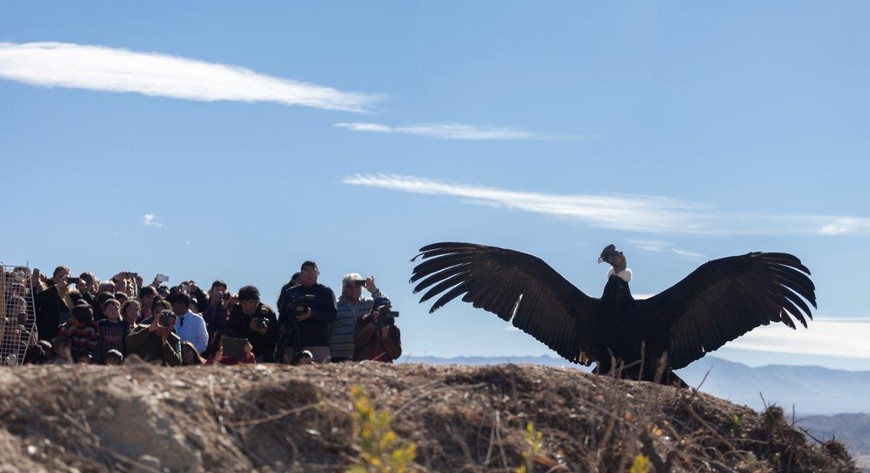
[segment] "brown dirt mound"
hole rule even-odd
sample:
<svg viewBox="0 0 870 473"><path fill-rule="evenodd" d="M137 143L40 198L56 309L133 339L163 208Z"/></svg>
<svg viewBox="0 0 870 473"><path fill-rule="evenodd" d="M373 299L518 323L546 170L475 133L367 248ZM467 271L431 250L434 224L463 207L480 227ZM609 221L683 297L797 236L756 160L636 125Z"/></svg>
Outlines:
<svg viewBox="0 0 870 473"><path fill-rule="evenodd" d="M379 409L391 412L398 437L417 443L416 464L421 471L512 471L524 463L523 454L529 447L523 436L529 421L543 434L542 449L535 460L537 471L628 471L638 455L646 455L656 471L847 472L858 471L840 444L810 445L802 434L791 427L780 409L772 408L762 414L698 392L636 382L624 382L567 369L509 365L478 367L366 363L297 367L288 366L161 368L139 363L118 367L84 366L39 366L0 371L0 387L6 395L0 399L0 454L5 459L0 471L174 471L340 471L360 460L359 444L355 441L350 387L359 384Z"/></svg>

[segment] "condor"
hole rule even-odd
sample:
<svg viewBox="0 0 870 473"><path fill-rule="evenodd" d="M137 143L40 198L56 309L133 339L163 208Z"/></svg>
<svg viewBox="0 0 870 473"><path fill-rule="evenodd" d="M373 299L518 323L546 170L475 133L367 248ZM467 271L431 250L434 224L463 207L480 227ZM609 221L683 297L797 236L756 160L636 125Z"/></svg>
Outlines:
<svg viewBox="0 0 870 473"><path fill-rule="evenodd" d="M571 362L587 365L596 363L595 372L624 378L686 386L672 371L684 367L730 341L761 325L777 322L795 329L795 319L805 327L812 316L808 303L816 307L815 290L809 271L798 258L786 253L756 252L709 261L670 288L648 299L634 300L629 289L631 270L627 268L624 255L611 244L602 251L599 261L612 265L601 299L588 296L564 278L541 259L518 251L470 243L442 242L424 246L412 261L422 258L410 277L416 293L425 290L421 303L441 294L430 309L430 314L457 297L477 308L492 312L543 343Z"/></svg>

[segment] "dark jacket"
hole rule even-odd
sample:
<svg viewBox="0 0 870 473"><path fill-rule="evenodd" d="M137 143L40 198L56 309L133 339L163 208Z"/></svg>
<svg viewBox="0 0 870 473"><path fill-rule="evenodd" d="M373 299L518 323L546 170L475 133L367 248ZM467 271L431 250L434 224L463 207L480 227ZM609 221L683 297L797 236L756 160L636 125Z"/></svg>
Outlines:
<svg viewBox="0 0 870 473"><path fill-rule="evenodd" d="M198 313L202 314L209 306L209 298L207 294L197 287L197 290L191 291L190 295L197 300L196 308Z"/></svg>
<svg viewBox="0 0 870 473"><path fill-rule="evenodd" d="M278 328L277 317L273 310L267 305L259 303L253 314L249 315L245 314L240 305L234 306L230 314L227 328L233 336L247 339L253 347L252 351L256 357L262 357L264 362L275 362L275 351L279 336ZM267 330L265 334L261 334L255 331L250 328L251 321L262 317L265 321Z"/></svg>
<svg viewBox="0 0 870 473"><path fill-rule="evenodd" d="M36 309L36 323L39 334L39 339L49 341L53 340L58 333L58 329L59 325L69 320L71 307L68 307L66 303L60 295L59 295L56 285L39 293L36 297L35 305ZM73 304L82 297L79 293L70 291L70 297Z"/></svg>
<svg viewBox="0 0 870 473"><path fill-rule="evenodd" d="M285 307L279 309L280 313L279 324L283 326L291 326L295 319L295 314L291 305L291 301L304 295L313 294L314 300L307 304L311 309L312 314L310 318L298 323L301 347L329 346L329 324L335 321L337 316L336 305L336 299L332 290L319 283L307 288L302 285L294 286L286 290L284 295Z"/></svg>
<svg viewBox="0 0 870 473"><path fill-rule="evenodd" d="M121 320L116 322L112 322L107 319L104 319L98 322L100 336L100 340L97 348L96 359L96 363L104 363L106 354L109 350L116 349L125 356L127 355L126 342L126 337L130 332L131 328L129 324Z"/></svg>
<svg viewBox="0 0 870 473"><path fill-rule="evenodd" d="M391 362L401 356L402 351L401 346L400 331L398 327L394 325L389 327L388 337L382 338L380 334L380 327L372 321L369 313L357 320L355 328L355 342L354 361L373 360L387 362Z"/></svg>

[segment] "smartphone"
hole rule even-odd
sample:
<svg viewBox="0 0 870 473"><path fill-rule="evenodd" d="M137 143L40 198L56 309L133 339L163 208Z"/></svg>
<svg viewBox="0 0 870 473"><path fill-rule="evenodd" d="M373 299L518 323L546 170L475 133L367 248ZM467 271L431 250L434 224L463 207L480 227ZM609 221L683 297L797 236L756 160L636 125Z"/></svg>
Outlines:
<svg viewBox="0 0 870 473"><path fill-rule="evenodd" d="M156 280L160 283L168 282L169 281L169 277L165 275L161 274L157 274L156 276Z"/></svg>
<svg viewBox="0 0 870 473"><path fill-rule="evenodd" d="M69 277L68 282L70 284L78 284L80 281L81 280L77 277Z"/></svg>
<svg viewBox="0 0 870 473"><path fill-rule="evenodd" d="M355 280L354 283L357 287L364 287L366 283L366 281L364 280Z"/></svg>

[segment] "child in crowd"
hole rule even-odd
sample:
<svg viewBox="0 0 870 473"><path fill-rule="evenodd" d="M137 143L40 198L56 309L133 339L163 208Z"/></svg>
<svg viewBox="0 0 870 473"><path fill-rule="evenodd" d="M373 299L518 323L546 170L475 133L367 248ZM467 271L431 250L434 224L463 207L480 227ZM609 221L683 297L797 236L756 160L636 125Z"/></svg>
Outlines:
<svg viewBox="0 0 870 473"><path fill-rule="evenodd" d="M51 361L52 364L72 364L71 341L68 337L57 336L52 341L52 347L54 354L54 356Z"/></svg>
<svg viewBox="0 0 870 473"><path fill-rule="evenodd" d="M117 299L111 298L104 301L102 308L106 318L98 322L100 338L96 361L100 363L105 362L105 355L111 350L116 350L123 355L126 351L125 339L129 331L129 325L120 318L121 310L120 302Z"/></svg>
<svg viewBox="0 0 870 473"><path fill-rule="evenodd" d="M186 341L181 343L181 349L182 365L190 365L195 366L202 365L206 364L206 360L200 356L192 342Z"/></svg>
<svg viewBox="0 0 870 473"><path fill-rule="evenodd" d="M293 365L299 366L313 364L313 356L311 352L307 350L303 350L298 353L293 361Z"/></svg>
<svg viewBox="0 0 870 473"><path fill-rule="evenodd" d="M93 311L88 303L81 301L72 308L70 320L62 324L58 330L58 336L70 339L71 345L71 352L72 356L71 360L83 360L85 355L92 356L96 352L100 337L99 328L97 324L93 319Z"/></svg>
<svg viewBox="0 0 870 473"><path fill-rule="evenodd" d="M133 327L137 322L140 316L141 308L141 303L137 300L133 299L123 303L121 311L122 316L122 320L127 323L129 327Z"/></svg>
<svg viewBox="0 0 870 473"><path fill-rule="evenodd" d="M124 358L123 354L119 351L115 349L111 349L106 352L104 356L104 360L106 365L114 366L122 364Z"/></svg>

